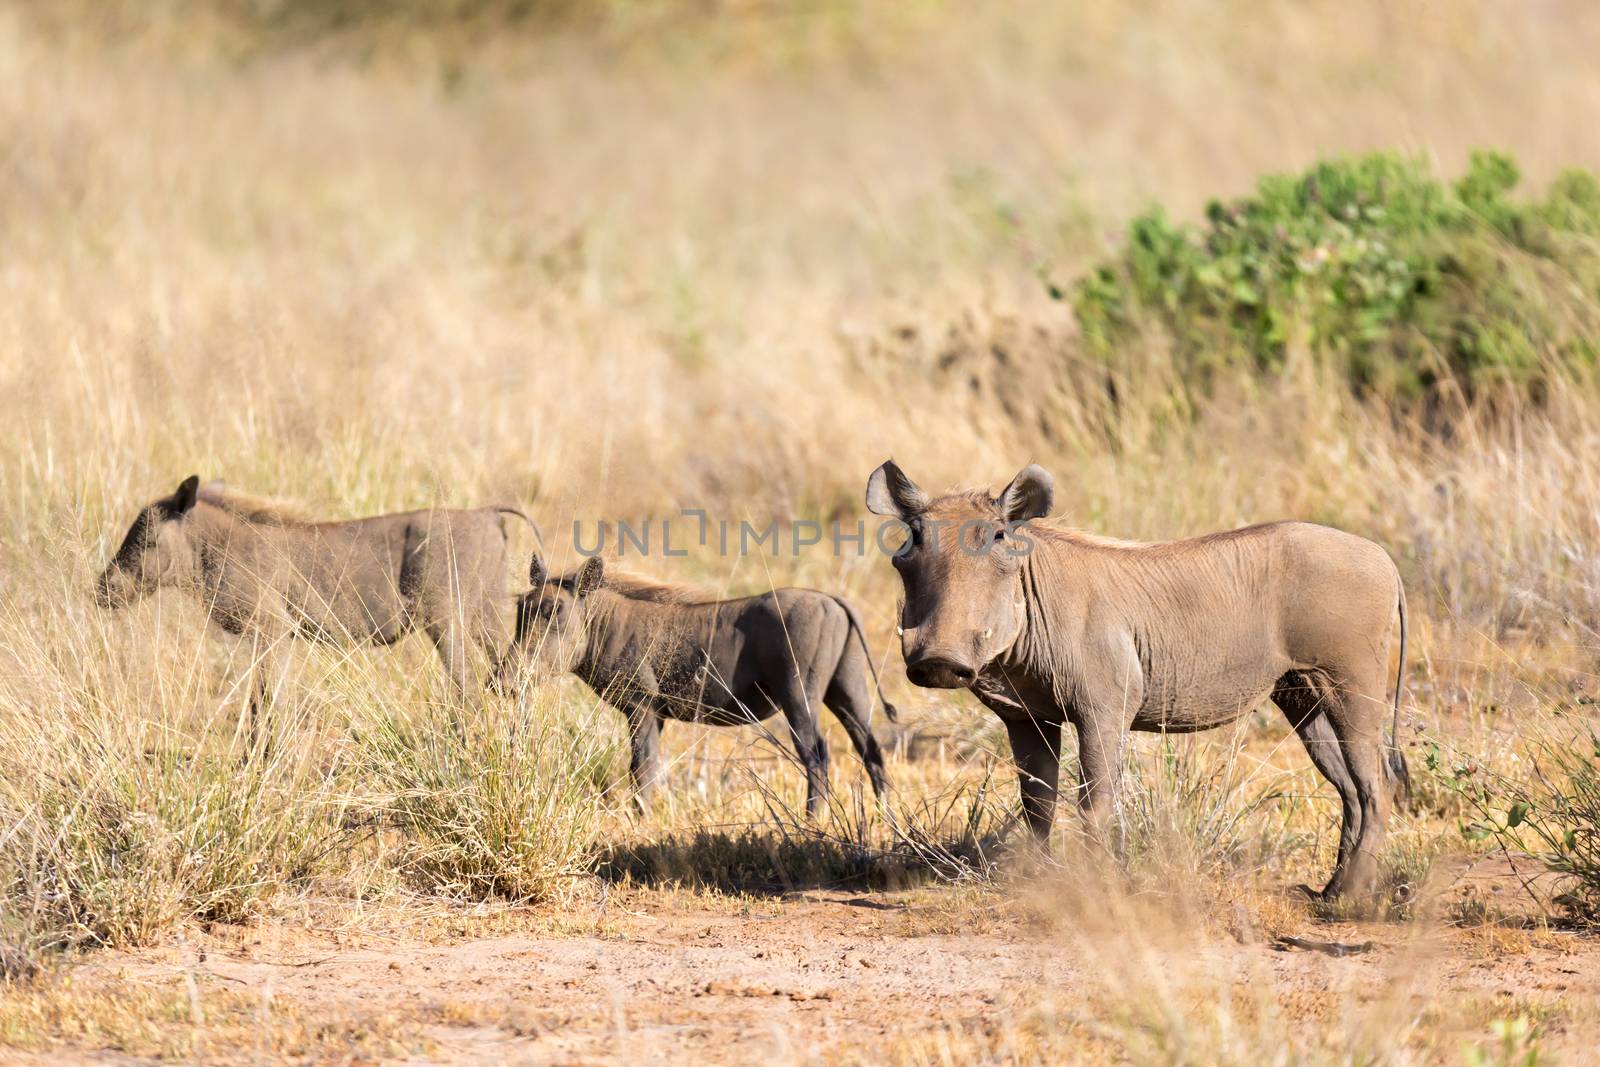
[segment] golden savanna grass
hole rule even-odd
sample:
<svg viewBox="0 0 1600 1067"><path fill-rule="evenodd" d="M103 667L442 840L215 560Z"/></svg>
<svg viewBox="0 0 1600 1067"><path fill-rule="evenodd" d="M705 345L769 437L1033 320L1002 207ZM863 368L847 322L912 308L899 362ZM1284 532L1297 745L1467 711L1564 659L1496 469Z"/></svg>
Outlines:
<svg viewBox="0 0 1600 1067"><path fill-rule="evenodd" d="M861 609L904 724L894 731L890 811L874 809L843 735L834 732L836 802L819 826L799 818L801 777L770 738L668 729L671 780L656 808L636 818L625 803L622 719L570 682L479 709L462 734L426 642L345 654L300 648L269 747L247 759L240 722L252 649L206 634L196 607L169 595L110 617L87 592L138 507L194 472L339 517L439 504L511 503L537 516L562 568L574 522L663 520L690 506L734 523L858 520L866 474L891 454L926 484L996 484L1033 459L1057 474L1059 514L1115 537L1167 538L1288 516L1337 524L1388 546L1408 582L1413 629L1403 730L1422 799L1394 828L1395 924L1438 925L1458 912L1415 906L1423 877L1477 852L1457 832L1456 776L1531 782L1529 741L1582 734L1600 643L1600 402L1590 383L1557 386L1542 407L1464 418L1448 441L1350 396L1306 355L1275 380L1226 383L1190 424L1170 417L1170 361L1156 337L1115 412L1089 387L1069 308L1046 295L1116 248L1121 219L1154 200L1180 215L1323 156L1379 148L1426 154L1452 175L1473 147L1506 148L1538 184L1567 165L1600 167L1600 13L1587 5L1113 4L600 5L533 18L514 5L318 9L189 1L150 6L16 3L0 16L0 964L19 975L0 997L0 1042L198 1056L187 996L71 992L62 952L166 942L196 922L267 922L308 902L398 914L448 901L570 901L599 879L698 899L838 882L892 890L956 880L991 906L1040 911L1039 927L1081 941L1094 974L1080 1004L1035 1003L986 1029L940 1023L892 1047L834 1050L868 1063L1049 1062L1107 1054L1138 1062L1421 1062L1456 1059L1455 1032L1486 1039L1499 1018L1517 1055L1539 1038L1535 1009L1461 1003L1409 1015L1334 989L1309 1028L1285 999L1233 1000L1248 980L1198 962L1173 973L1166 938L1221 934L1239 911L1263 929L1316 921L1283 888L1324 877L1336 843L1335 804L1270 708L1223 737L1139 741L1127 810L1128 877L1112 888L987 879L1016 789L999 730L970 700L910 688L896 665L894 574L881 558L827 552L635 561L637 569L736 593L798 583L847 594ZM221 1032L273 1055L322 1055L328 1042L221 997ZM349 1043L387 1055L423 1049L410 1018Z"/></svg>

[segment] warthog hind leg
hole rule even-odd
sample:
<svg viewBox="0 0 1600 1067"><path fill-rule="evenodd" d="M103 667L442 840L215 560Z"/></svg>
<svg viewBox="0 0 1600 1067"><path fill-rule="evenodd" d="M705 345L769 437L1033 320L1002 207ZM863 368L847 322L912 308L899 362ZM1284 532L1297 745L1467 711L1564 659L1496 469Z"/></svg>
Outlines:
<svg viewBox="0 0 1600 1067"><path fill-rule="evenodd" d="M1385 776L1385 758L1383 748L1382 721L1386 706L1386 690L1380 677L1375 684L1346 683L1339 686L1339 701L1328 713L1329 722L1338 739L1356 791L1361 820L1349 861L1334 876L1324 891L1330 897L1371 895L1377 888L1379 858L1385 837L1389 811L1390 791Z"/></svg>
<svg viewBox="0 0 1600 1067"><path fill-rule="evenodd" d="M816 818L829 793L828 773L829 753L819 729L817 709L823 705L823 685L809 686L802 682L797 672L791 672L775 701L782 710L788 723L795 752L803 767L807 778L806 810L808 817Z"/></svg>
<svg viewBox="0 0 1600 1067"><path fill-rule="evenodd" d="M1382 663L1369 670L1352 672L1296 672L1287 686L1281 681L1273 697L1298 707L1289 713L1318 768L1340 791L1343 808L1339 862L1322 895L1330 899L1370 896L1376 888L1379 856L1385 836L1390 794L1384 774L1382 725L1387 706ZM1338 763L1329 755L1329 740L1336 744Z"/></svg>
<svg viewBox="0 0 1600 1067"><path fill-rule="evenodd" d="M845 670L843 661L827 690L824 701L842 725L866 768L871 786L875 796L883 797L887 784L884 758L880 747L869 726L872 705L870 691L858 671L853 675Z"/></svg>
<svg viewBox="0 0 1600 1067"><path fill-rule="evenodd" d="M1273 701L1283 712L1302 741L1315 767L1337 790L1341 803L1340 839L1337 856L1336 872L1347 865L1359 838L1362 824L1362 811L1355 782L1345 762L1342 746L1326 714L1325 700L1329 697L1328 686L1301 672L1291 672L1280 679L1273 693Z"/></svg>

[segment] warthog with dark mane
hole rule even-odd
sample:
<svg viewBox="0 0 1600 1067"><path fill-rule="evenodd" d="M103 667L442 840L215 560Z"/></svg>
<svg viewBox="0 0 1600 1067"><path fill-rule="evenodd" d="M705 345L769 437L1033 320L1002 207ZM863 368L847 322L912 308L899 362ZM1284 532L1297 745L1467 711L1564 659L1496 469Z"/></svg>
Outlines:
<svg viewBox="0 0 1600 1067"><path fill-rule="evenodd" d="M212 621L228 633L256 638L265 669L257 669L251 700L252 720L276 683L276 648L281 637L294 636L343 645L392 643L416 629L430 636L458 693L469 690L469 644L492 656L504 642L510 598L505 588L508 534L503 521L508 514L534 524L516 509L425 510L344 521L312 523L188 477L170 496L142 509L96 584L97 601L105 607L123 607L163 586L187 590L201 599Z"/></svg>
<svg viewBox="0 0 1600 1067"><path fill-rule="evenodd" d="M1049 835L1057 795L1062 725L1076 728L1082 777L1078 802L1091 831L1100 832L1117 805L1122 746L1128 731L1193 732L1232 723L1270 697L1286 715L1316 766L1341 795L1342 817L1338 862L1324 895L1364 895L1372 889L1389 809L1389 788L1404 779L1404 763L1393 748L1386 763L1382 725L1389 711L1386 683L1391 624L1398 611L1403 673L1405 638L1405 591L1386 551L1364 538L1306 522L1280 522L1159 545L1121 542L1036 522L1050 512L1053 496L1052 476L1036 465L1024 469L998 497L980 490L931 497L889 460L871 475L865 496L870 510L906 522L911 539L894 561L903 583L902 650L910 680L924 687L968 689L1003 720L1019 768L1024 816L1036 836ZM1398 678L1393 708L1398 727Z"/></svg>
<svg viewBox="0 0 1600 1067"><path fill-rule="evenodd" d="M886 786L883 756L870 727L877 678L857 613L844 599L813 590L786 587L752 597L721 601L695 598L683 588L607 573L600 557L588 558L575 574L550 577L538 553L530 565L531 589L518 604L515 635L496 672L501 686L510 686L522 664L531 660L541 674L572 672L628 717L632 778L641 799L652 793L661 775L659 740L664 719L719 725L753 724L782 711L808 783L807 812L814 815L827 795L828 750L818 728L818 710L825 705L837 716L865 765L876 795ZM885 713L893 720L896 710L884 700Z"/></svg>

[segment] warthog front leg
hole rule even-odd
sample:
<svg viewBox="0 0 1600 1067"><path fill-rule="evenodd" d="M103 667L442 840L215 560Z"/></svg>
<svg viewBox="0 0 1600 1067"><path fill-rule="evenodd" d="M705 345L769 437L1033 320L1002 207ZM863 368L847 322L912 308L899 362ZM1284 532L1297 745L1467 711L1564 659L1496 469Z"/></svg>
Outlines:
<svg viewBox="0 0 1600 1067"><path fill-rule="evenodd" d="M663 776L660 755L661 716L646 704L636 703L627 712L630 740L630 772L635 792L635 801L642 810L657 790Z"/></svg>
<svg viewBox="0 0 1600 1067"><path fill-rule="evenodd" d="M1040 719L1008 717L1003 719L1020 776L1022 809L1025 820L1034 837L1042 843L1049 838L1058 794L1060 762L1061 722Z"/></svg>
<svg viewBox="0 0 1600 1067"><path fill-rule="evenodd" d="M278 640L259 636L253 643L253 649L247 717L247 751L254 754L264 742L270 744L272 710L284 693L287 664L285 654L276 647Z"/></svg>
<svg viewBox="0 0 1600 1067"><path fill-rule="evenodd" d="M466 697L470 685L469 658L466 636L462 627L455 625L438 625L428 627L428 633L437 650L454 693L459 700Z"/></svg>
<svg viewBox="0 0 1600 1067"><path fill-rule="evenodd" d="M1080 779L1077 789L1078 804L1085 828L1092 838L1103 843L1116 816L1120 793L1122 767L1121 752L1126 733L1120 716L1088 714L1075 721L1079 747Z"/></svg>
<svg viewBox="0 0 1600 1067"><path fill-rule="evenodd" d="M457 739L464 740L466 736L466 716L471 710L469 703L475 695L481 699L482 694L471 687L469 664L469 653L465 628L461 624L452 623L443 625L430 625L427 631L435 646L443 664L453 699L451 711L451 726Z"/></svg>

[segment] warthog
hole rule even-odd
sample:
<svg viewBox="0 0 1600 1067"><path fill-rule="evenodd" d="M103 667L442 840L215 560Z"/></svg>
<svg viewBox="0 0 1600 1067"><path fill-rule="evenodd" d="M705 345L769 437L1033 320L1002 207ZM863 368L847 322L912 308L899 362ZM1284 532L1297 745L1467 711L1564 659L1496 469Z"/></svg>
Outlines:
<svg viewBox="0 0 1600 1067"><path fill-rule="evenodd" d="M531 589L518 604L514 637L497 669L500 687L510 686L523 663L531 661L541 674L574 673L628 718L632 779L641 800L653 793L661 775L659 740L665 718L722 726L758 723L782 710L808 781L807 811L814 816L827 794L828 751L818 728L819 707L825 705L838 717L865 766L874 792L881 796L886 785L883 755L870 727L873 704L869 676L892 722L897 712L882 696L858 614L844 599L810 589L784 588L756 596L720 601L694 598L681 588L606 573L600 557L588 558L575 574L551 577L537 552L530 566Z"/></svg>
<svg viewBox="0 0 1600 1067"><path fill-rule="evenodd" d="M127 605L163 586L184 589L198 596L215 624L228 633L256 638L265 669L257 669L250 703L252 723L276 682L279 637L294 636L338 644L390 644L416 629L432 638L457 693L469 690L469 642L492 656L505 641L507 531L504 516L527 517L515 509L425 510L344 521L313 523L201 483L191 475L170 495L142 509L96 584L96 601L109 609Z"/></svg>
<svg viewBox="0 0 1600 1067"><path fill-rule="evenodd" d="M1091 831L1100 833L1117 805L1122 747L1128 731L1193 732L1232 723L1270 696L1288 718L1316 766L1341 795L1342 817L1338 862L1324 896L1362 895L1372 890L1389 807L1382 733L1391 619L1399 612L1402 675L1405 651L1405 598L1395 565L1380 546L1351 534L1305 522L1280 522L1180 541L1152 544L1117 541L1037 522L1052 509L1053 478L1036 464L1025 468L998 497L981 490L930 497L890 460L873 472L865 493L869 510L907 523L910 539L893 561L903 583L902 650L910 681L926 688L966 688L1004 721L1020 775L1024 818L1039 839L1049 835L1057 794L1062 724L1076 728L1082 776L1077 801ZM1404 761L1391 749L1387 772L1394 785L1405 779ZM1401 678L1397 676L1394 710L1397 729Z"/></svg>

